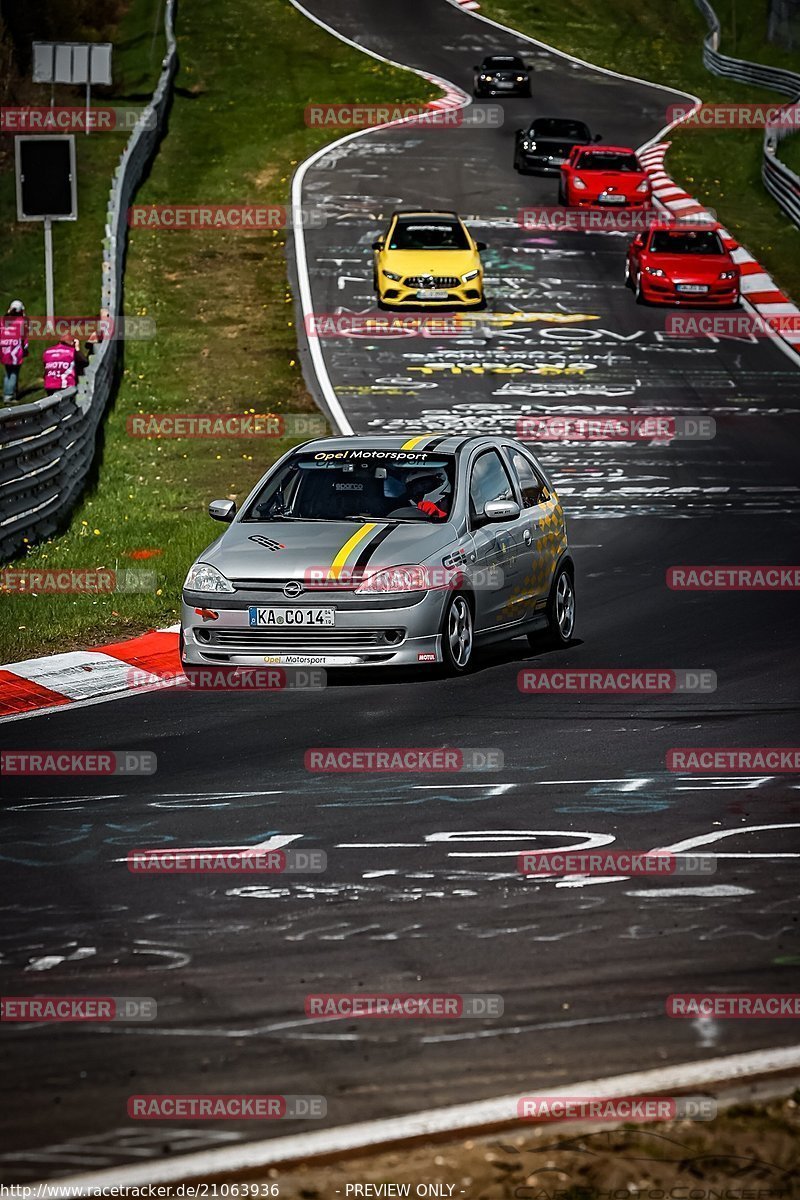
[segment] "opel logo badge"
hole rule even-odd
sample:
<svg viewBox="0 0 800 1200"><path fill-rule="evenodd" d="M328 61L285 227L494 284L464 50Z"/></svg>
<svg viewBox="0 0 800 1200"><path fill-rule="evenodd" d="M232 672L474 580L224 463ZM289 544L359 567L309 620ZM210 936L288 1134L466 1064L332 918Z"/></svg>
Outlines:
<svg viewBox="0 0 800 1200"><path fill-rule="evenodd" d="M303 585L298 581L293 580L286 583L283 588L284 595L288 598L297 598L304 590Z"/></svg>

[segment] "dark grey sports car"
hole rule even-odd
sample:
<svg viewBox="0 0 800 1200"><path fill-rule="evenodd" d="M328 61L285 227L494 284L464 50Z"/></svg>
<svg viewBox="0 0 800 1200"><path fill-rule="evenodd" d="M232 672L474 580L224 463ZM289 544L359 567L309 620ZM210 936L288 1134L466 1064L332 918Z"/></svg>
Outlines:
<svg viewBox="0 0 800 1200"><path fill-rule="evenodd" d="M527 448L505 437L426 434L409 438L382 436L320 439L292 449L270 469L238 511L233 500L213 501L209 515L230 525L191 567L183 588L180 655L187 674L198 667L284 665L329 667L437 663L456 673L469 670L476 645L523 635L548 637L555 645L567 645L573 634L575 609L574 574L561 504L540 465Z"/></svg>
<svg viewBox="0 0 800 1200"><path fill-rule="evenodd" d="M529 126L516 132L514 159L514 166L517 171L559 175L561 164L566 162L574 145L585 145L600 141L601 134L592 135L586 124L578 120L547 117L534 119Z"/></svg>
<svg viewBox="0 0 800 1200"><path fill-rule="evenodd" d="M516 55L492 55L484 58L481 64L474 66L473 92L476 98L482 98L496 96L531 96L530 74L531 67Z"/></svg>

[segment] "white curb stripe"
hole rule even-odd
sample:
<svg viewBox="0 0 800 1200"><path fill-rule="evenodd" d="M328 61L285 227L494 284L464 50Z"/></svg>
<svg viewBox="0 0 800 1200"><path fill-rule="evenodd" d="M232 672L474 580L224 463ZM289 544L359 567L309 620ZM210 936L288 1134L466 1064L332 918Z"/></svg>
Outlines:
<svg viewBox="0 0 800 1200"><path fill-rule="evenodd" d="M419 1112L408 1115L279 1138L268 1139L141 1164L90 1172L68 1178L60 1177L57 1183L73 1189L118 1186L166 1185L193 1179L208 1179L221 1175L228 1178L239 1172L265 1169L280 1163L302 1161L306 1164L316 1157L354 1153L421 1137L453 1135L499 1125L526 1127L517 1117L517 1104L524 1091L517 1094ZM543 1091L567 1097L590 1096L601 1099L643 1095L667 1094L742 1080L800 1068L800 1045L681 1064L579 1083L564 1087L550 1086Z"/></svg>
<svg viewBox="0 0 800 1200"><path fill-rule="evenodd" d="M130 687L130 674L133 669L130 664L101 652L77 651L32 659L2 667L2 668L72 700L80 700L107 693L125 691ZM148 672L141 671L141 677L144 682L158 682L158 677L154 675L147 679Z"/></svg>

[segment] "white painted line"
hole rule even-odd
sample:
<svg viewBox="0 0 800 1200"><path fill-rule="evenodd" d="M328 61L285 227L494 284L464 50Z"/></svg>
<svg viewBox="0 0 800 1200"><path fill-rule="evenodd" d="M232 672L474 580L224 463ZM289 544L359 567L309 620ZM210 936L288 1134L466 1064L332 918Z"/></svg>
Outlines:
<svg viewBox="0 0 800 1200"><path fill-rule="evenodd" d="M490 1131L500 1126L526 1127L517 1117L518 1099L532 1089L521 1089L518 1093L486 1100L434 1109L403 1116L283 1137L248 1142L230 1147L208 1150L142 1164L133 1164L58 1179L59 1185L70 1188L73 1195L97 1187L164 1185L195 1179L209 1180L223 1175L227 1180L241 1172L267 1169L280 1163L297 1162L312 1163L315 1158L364 1152L418 1138L446 1135L455 1138L467 1130L478 1135L483 1127ZM557 1089L560 1096L587 1096L610 1099L628 1096L666 1094L744 1080L800 1068L800 1045L687 1063L578 1083Z"/></svg>

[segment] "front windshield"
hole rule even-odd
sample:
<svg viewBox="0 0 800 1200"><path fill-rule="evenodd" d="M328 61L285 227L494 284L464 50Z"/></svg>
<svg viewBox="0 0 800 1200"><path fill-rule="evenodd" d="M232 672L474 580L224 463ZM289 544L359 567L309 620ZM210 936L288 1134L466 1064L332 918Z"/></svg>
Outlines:
<svg viewBox="0 0 800 1200"><path fill-rule="evenodd" d="M454 458L394 450L365 449L358 450L303 452L290 458L264 486L244 515L246 521L313 520L317 521L388 520L438 523L446 520L453 504Z"/></svg>
<svg viewBox="0 0 800 1200"><path fill-rule="evenodd" d="M589 170L623 172L628 173L641 172L642 169L634 153L615 152L589 151L582 154L577 164L578 169L584 171Z"/></svg>
<svg viewBox="0 0 800 1200"><path fill-rule="evenodd" d="M398 221L393 232L388 248L392 250L466 250L470 248L464 229L459 222L451 220L438 220L434 218L422 218L412 221Z"/></svg>
<svg viewBox="0 0 800 1200"><path fill-rule="evenodd" d="M653 233L650 250L658 253L680 254L717 255L724 253L723 247L716 232L705 229L705 231L687 231L678 233L659 231Z"/></svg>
<svg viewBox="0 0 800 1200"><path fill-rule="evenodd" d="M535 120L531 125L529 132L534 137L544 139L557 139L572 140L576 143L589 140L589 129L581 122L558 119L540 119Z"/></svg>

